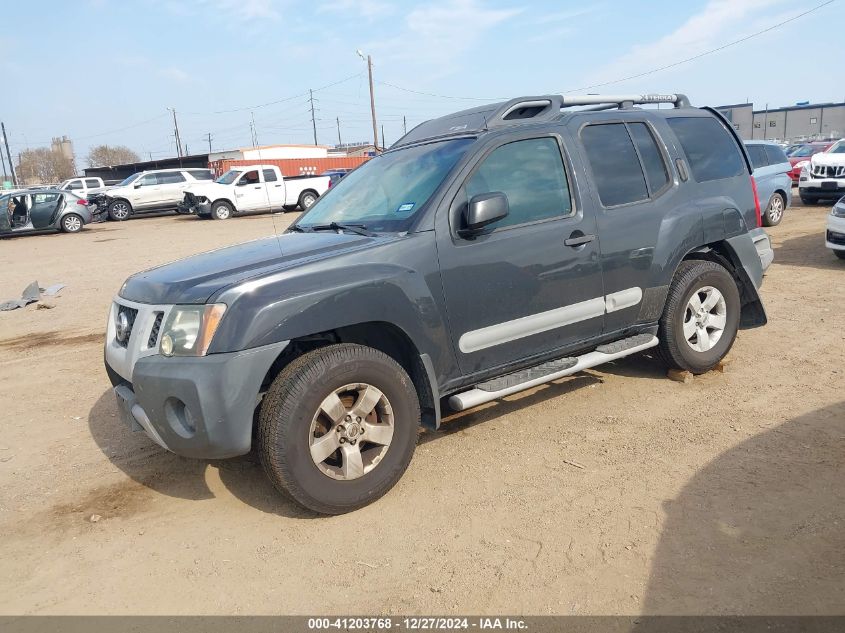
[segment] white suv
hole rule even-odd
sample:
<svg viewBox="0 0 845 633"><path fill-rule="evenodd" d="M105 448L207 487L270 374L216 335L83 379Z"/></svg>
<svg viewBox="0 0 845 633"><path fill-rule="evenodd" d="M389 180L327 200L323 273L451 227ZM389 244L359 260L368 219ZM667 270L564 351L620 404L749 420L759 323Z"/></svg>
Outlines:
<svg viewBox="0 0 845 633"><path fill-rule="evenodd" d="M845 138L833 144L828 150L813 155L808 163L803 166L799 178L799 193L803 204L808 205L815 204L824 199L836 200L845 195Z"/></svg>
<svg viewBox="0 0 845 633"><path fill-rule="evenodd" d="M174 210L183 199L185 189L198 182L213 180L213 173L210 169L185 168L183 169L166 169L136 173L115 186L89 196L89 202L95 203L100 208L107 207L110 220L120 221L128 219L132 214L159 211Z"/></svg>

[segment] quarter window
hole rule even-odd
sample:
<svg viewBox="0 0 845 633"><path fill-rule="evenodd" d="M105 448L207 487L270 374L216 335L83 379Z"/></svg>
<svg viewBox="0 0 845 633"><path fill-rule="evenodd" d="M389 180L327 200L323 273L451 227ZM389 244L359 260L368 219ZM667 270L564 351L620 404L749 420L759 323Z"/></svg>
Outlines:
<svg viewBox="0 0 845 633"><path fill-rule="evenodd" d="M623 123L589 125L581 131L581 138L592 170L595 183L602 205L606 207L611 207L646 200L649 196L643 171L631 138Z"/></svg>
<svg viewBox="0 0 845 633"><path fill-rule="evenodd" d="M677 137L686 155L693 176L698 183L734 177L743 173L747 169L734 139L724 126L713 117L673 117L666 120Z"/></svg>
<svg viewBox="0 0 845 633"><path fill-rule="evenodd" d="M569 215L572 211L571 197L559 146L555 138L541 138L513 142L495 149L483 161L466 183L465 187L468 200L479 193L502 192L509 198L509 216L489 226L498 228Z"/></svg>

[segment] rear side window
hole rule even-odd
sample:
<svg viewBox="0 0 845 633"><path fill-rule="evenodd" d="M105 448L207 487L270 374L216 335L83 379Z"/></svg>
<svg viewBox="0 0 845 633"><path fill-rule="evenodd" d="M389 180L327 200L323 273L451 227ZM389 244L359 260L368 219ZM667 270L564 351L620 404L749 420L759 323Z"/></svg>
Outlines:
<svg viewBox="0 0 845 633"><path fill-rule="evenodd" d="M186 181L185 177L179 172L162 172L157 175L158 184L170 184L181 183Z"/></svg>
<svg viewBox="0 0 845 633"><path fill-rule="evenodd" d="M572 211L571 199L560 149L556 140L552 138L541 138L513 142L497 148L488 155L466 183L467 200L481 193L501 192L507 195L509 203L509 215L491 226L497 228L570 215Z"/></svg>
<svg viewBox="0 0 845 633"><path fill-rule="evenodd" d="M589 125L581 131L581 139L586 151L602 206L609 207L645 200L649 197L644 175L631 138L623 123Z"/></svg>
<svg viewBox="0 0 845 633"><path fill-rule="evenodd" d="M72 180L74 181L70 181L66 188L69 190L78 190L83 188L83 186L82 181L78 180Z"/></svg>
<svg viewBox="0 0 845 633"><path fill-rule="evenodd" d="M768 163L773 165L790 162L782 148L776 145L765 145L765 151L768 159Z"/></svg>
<svg viewBox="0 0 845 633"><path fill-rule="evenodd" d="M639 153L651 195L661 190L669 181L669 176L665 163L656 143L654 136L645 123L628 123L628 130Z"/></svg>
<svg viewBox="0 0 845 633"><path fill-rule="evenodd" d="M277 179L275 171L271 169L262 170L265 182L275 182Z"/></svg>
<svg viewBox="0 0 845 633"><path fill-rule="evenodd" d="M728 131L714 117L673 117L666 120L676 135L686 155L693 177L698 183L734 177L743 173L746 167L735 141Z"/></svg>
<svg viewBox="0 0 845 633"><path fill-rule="evenodd" d="M769 165L764 147L761 145L746 145L746 148L751 159L752 164L755 169Z"/></svg>
<svg viewBox="0 0 845 633"><path fill-rule="evenodd" d="M200 169L202 170L194 170L188 171L195 180L213 180L214 176L210 170Z"/></svg>
<svg viewBox="0 0 845 633"><path fill-rule="evenodd" d="M86 186L89 188L95 188L100 186L98 181L94 179L86 179Z"/></svg>

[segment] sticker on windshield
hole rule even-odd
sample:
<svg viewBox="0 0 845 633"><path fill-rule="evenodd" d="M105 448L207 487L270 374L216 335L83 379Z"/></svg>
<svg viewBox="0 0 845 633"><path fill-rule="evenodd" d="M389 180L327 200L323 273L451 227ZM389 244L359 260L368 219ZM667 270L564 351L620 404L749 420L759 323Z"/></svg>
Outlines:
<svg viewBox="0 0 845 633"><path fill-rule="evenodd" d="M409 213L414 208L415 204L416 203L404 203L398 207L396 212L399 213Z"/></svg>

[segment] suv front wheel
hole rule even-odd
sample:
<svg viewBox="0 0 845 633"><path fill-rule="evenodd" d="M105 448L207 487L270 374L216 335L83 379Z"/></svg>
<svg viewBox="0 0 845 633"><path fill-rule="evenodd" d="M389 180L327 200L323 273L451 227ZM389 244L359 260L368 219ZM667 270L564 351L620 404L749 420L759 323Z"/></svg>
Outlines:
<svg viewBox="0 0 845 633"><path fill-rule="evenodd" d="M660 354L670 367L700 374L711 370L728 354L737 334L741 307L739 293L735 280L725 268L713 261L682 261L670 286L663 314L659 324Z"/></svg>
<svg viewBox="0 0 845 633"><path fill-rule="evenodd" d="M355 344L338 344L317 349L295 359L277 376L264 398L259 415L258 450L264 470L276 488L306 508L322 514L339 514L351 511L373 502L393 487L407 468L415 449L420 419L419 401L412 382L406 371L391 357L375 349Z"/></svg>
<svg viewBox="0 0 845 633"><path fill-rule="evenodd" d="M115 200L108 206L108 215L111 220L116 221L122 221L128 219L132 212L132 208L129 202L124 200Z"/></svg>

